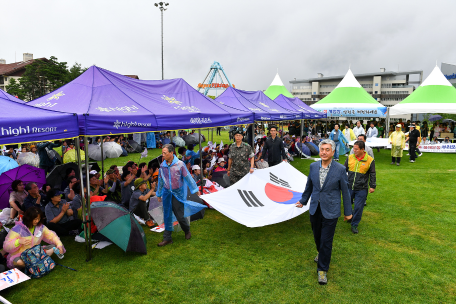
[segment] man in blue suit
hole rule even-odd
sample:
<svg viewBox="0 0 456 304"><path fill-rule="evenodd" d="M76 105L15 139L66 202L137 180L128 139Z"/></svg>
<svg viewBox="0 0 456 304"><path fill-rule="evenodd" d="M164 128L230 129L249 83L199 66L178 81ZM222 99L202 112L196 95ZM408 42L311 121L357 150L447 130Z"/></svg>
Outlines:
<svg viewBox="0 0 456 304"><path fill-rule="evenodd" d="M350 220L352 216L351 202L345 167L332 159L337 145L331 139L325 139L319 145L321 161L310 164L310 172L307 181L306 187L301 199L296 204L297 208L301 208L308 203L309 197L311 200L309 210L311 225L318 254L314 261L317 262L318 283L321 285L327 284L327 273L331 258L333 240L336 226L338 219L341 215L340 207L341 203L341 192L343 199L345 221Z"/></svg>

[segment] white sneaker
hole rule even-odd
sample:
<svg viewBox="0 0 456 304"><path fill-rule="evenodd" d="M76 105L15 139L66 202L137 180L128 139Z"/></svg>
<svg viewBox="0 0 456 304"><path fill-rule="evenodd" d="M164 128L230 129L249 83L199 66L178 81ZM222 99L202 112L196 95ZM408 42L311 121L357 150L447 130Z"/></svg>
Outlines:
<svg viewBox="0 0 456 304"><path fill-rule="evenodd" d="M414 160L410 160L411 164L412 163L416 162Z"/></svg>
<svg viewBox="0 0 456 304"><path fill-rule="evenodd" d="M407 154L408 157L410 154Z"/></svg>
<svg viewBox="0 0 456 304"><path fill-rule="evenodd" d="M11 218L8 218L4 224L6 227L6 225L10 225L15 224L15 220Z"/></svg>
<svg viewBox="0 0 456 304"><path fill-rule="evenodd" d="M421 153L417 156L422 156L424 154Z"/></svg>

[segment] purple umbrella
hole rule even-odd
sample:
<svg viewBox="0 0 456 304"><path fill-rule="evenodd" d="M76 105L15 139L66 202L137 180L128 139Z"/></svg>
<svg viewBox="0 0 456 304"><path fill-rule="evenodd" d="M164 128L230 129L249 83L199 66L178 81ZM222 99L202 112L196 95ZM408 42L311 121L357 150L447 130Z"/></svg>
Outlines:
<svg viewBox="0 0 456 304"><path fill-rule="evenodd" d="M46 177L44 169L37 168L26 164L5 172L0 176L0 208L5 208L9 206L9 198L10 194L13 190L11 187L12 182L15 180L21 180L25 185L30 182L37 183L38 187L42 187L46 182Z"/></svg>
<svg viewBox="0 0 456 304"><path fill-rule="evenodd" d="M443 117L439 115L433 115L429 117L429 121L436 121L441 119Z"/></svg>

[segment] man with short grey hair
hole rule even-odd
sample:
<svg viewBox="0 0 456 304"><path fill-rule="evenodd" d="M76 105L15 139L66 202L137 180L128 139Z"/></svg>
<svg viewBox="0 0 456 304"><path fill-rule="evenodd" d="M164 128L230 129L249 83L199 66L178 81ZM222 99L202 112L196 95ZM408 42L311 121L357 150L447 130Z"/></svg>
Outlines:
<svg viewBox="0 0 456 304"><path fill-rule="evenodd" d="M358 122L357 120L356 125L353 129L353 131L356 137L357 137L362 134L365 134L365 131L359 120Z"/></svg>
<svg viewBox="0 0 456 304"><path fill-rule="evenodd" d="M305 189L301 199L296 203L296 207L301 208L308 203L310 198L309 214L315 242L318 253L317 257L314 259L317 264L318 283L321 285L327 284L327 273L331 258L333 240L337 221L341 214L340 208L341 202L341 193L342 193L344 209L344 220L350 220L352 217L352 211L347 176L343 165L333 160L333 156L337 145L332 140L326 139L319 144L320 155L321 161L310 164L310 171Z"/></svg>

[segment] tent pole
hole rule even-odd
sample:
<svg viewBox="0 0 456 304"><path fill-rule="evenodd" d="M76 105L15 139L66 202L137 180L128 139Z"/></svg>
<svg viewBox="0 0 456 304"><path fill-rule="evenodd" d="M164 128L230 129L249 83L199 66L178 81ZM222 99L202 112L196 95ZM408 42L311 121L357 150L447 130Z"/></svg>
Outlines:
<svg viewBox="0 0 456 304"><path fill-rule="evenodd" d="M91 234L91 226L90 221L91 223L90 200L90 185L89 172L88 147L88 143L87 138L88 137L84 136L85 157L86 169L86 178L87 200L87 214L88 215L84 214L84 220L87 221L87 230L88 228L86 243L88 240L88 248L86 262L90 261L92 259L92 255Z"/></svg>
<svg viewBox="0 0 456 304"><path fill-rule="evenodd" d="M210 137L210 128L207 129L208 133L207 142L209 141Z"/></svg>
<svg viewBox="0 0 456 304"><path fill-rule="evenodd" d="M387 113L386 128L385 138L387 138L389 134L390 118L390 107L387 108Z"/></svg>
<svg viewBox="0 0 456 304"><path fill-rule="evenodd" d="M201 188L201 195L203 192L203 174L202 157L202 144L201 139L202 135L201 133L201 129L199 129L199 149L200 165L200 170Z"/></svg>
<svg viewBox="0 0 456 304"><path fill-rule="evenodd" d="M101 164L102 164L101 169L102 174L101 175L103 182L103 187L105 187L104 180L104 160L103 147L104 143L103 140L103 136L101 136L101 159L102 157Z"/></svg>
<svg viewBox="0 0 456 304"><path fill-rule="evenodd" d="M211 130L211 141L214 142L214 138L213 135L214 131L213 133L214 129L213 127Z"/></svg>
<svg viewBox="0 0 456 304"><path fill-rule="evenodd" d="M300 143L303 135L303 124L304 120L301 119L300 132Z"/></svg>
<svg viewBox="0 0 456 304"><path fill-rule="evenodd" d="M255 121L253 121L251 129L252 135L252 147L255 152L255 146L254 141L255 143L255 137L254 133L255 129Z"/></svg>
<svg viewBox="0 0 456 304"><path fill-rule="evenodd" d="M80 146L79 137L77 137L76 152L78 161L78 165L80 178L81 189L82 209L82 216L83 220L84 220L86 212L85 195L83 189L83 177L81 161ZM86 248L86 252L88 256L89 253L89 249L90 245L88 242L88 232L85 223L83 224L84 232L84 236Z"/></svg>

